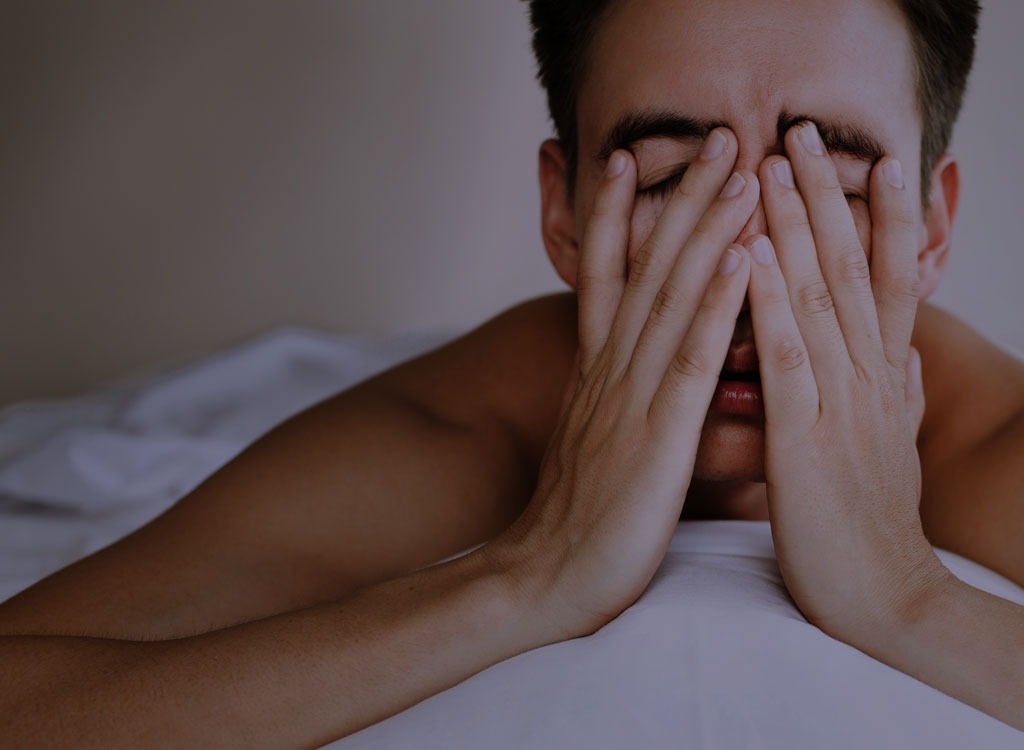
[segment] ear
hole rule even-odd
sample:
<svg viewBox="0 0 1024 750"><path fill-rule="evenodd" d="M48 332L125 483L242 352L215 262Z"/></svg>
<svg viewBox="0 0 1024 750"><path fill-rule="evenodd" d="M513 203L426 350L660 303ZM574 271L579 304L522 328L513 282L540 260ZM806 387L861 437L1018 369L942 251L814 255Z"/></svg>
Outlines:
<svg viewBox="0 0 1024 750"><path fill-rule="evenodd" d="M922 246L918 254L918 272L921 283L920 299L925 300L935 292L944 274L952 241L952 232L958 206L960 180L957 160L949 153L941 156L932 171L930 191L924 217Z"/></svg>
<svg viewBox="0 0 1024 750"><path fill-rule="evenodd" d="M558 141L549 139L542 144L539 154L539 178L541 193L541 208L542 236L549 259L559 276L572 288L576 288L576 277L579 260L579 246L575 216L569 197L567 163L564 152Z"/></svg>

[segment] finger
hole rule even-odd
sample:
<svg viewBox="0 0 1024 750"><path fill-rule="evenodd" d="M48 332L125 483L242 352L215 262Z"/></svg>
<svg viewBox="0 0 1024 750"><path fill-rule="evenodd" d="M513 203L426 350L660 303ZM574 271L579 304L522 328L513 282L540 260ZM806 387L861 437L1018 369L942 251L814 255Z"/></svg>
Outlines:
<svg viewBox="0 0 1024 750"><path fill-rule="evenodd" d="M628 362L655 298L674 264L683 245L705 213L730 179L738 150L735 137L728 129L718 128L711 132L706 139L701 153L688 168L677 188L666 204L653 230L630 263L629 276L613 329L613 336L627 348L628 353L622 361L624 367Z"/></svg>
<svg viewBox="0 0 1024 750"><path fill-rule="evenodd" d="M868 261L833 161L827 152L815 124L804 122L790 129L785 140L787 154L790 158L797 186L805 204L820 266L835 307L835 313L849 354L854 364L866 369L879 361L881 351L877 317L871 286Z"/></svg>
<svg viewBox="0 0 1024 750"><path fill-rule="evenodd" d="M789 429L808 429L815 424L820 412L819 390L811 368L809 356L791 306L786 283L778 264L774 247L767 237L760 235L747 240L747 246L752 258L749 286L750 311L760 371L766 423L769 428L777 426Z"/></svg>
<svg viewBox="0 0 1024 750"><path fill-rule="evenodd" d="M565 413L575 396L580 383L582 369L580 363L581 353L578 349L574 359L573 366L570 371L570 374L563 391L559 414Z"/></svg>
<svg viewBox="0 0 1024 750"><path fill-rule="evenodd" d="M835 311L833 297L822 273L806 207L796 185L791 165L785 158L766 159L761 166L762 198L771 239L779 266L785 280L793 313L809 355L817 382L823 386L847 378L851 369L849 355Z"/></svg>
<svg viewBox="0 0 1024 750"><path fill-rule="evenodd" d="M909 347L906 365L905 394L907 406L907 412L911 430L916 440L924 416L926 405L923 384L922 364L920 354L916 348Z"/></svg>
<svg viewBox="0 0 1024 750"><path fill-rule="evenodd" d="M750 270L749 254L740 247L732 245L719 256L720 262L682 342L676 350L666 373L652 400L648 416L653 432L660 438L651 445L668 452L667 460L677 461L682 457L695 455L702 425L708 411L730 343L732 333L745 296Z"/></svg>
<svg viewBox="0 0 1024 750"><path fill-rule="evenodd" d="M626 281L626 259L636 180L636 165L630 154L623 150L616 150L610 157L596 194L593 212L582 239L580 260L576 282L579 310L580 364L582 371L587 371L606 342Z"/></svg>
<svg viewBox="0 0 1024 750"><path fill-rule="evenodd" d="M911 197L906 189L900 161L886 157L876 165L871 176L872 255L871 260L871 275L878 316L881 339L887 361L898 372L904 372L918 305L919 279L917 264L918 237Z"/></svg>
<svg viewBox="0 0 1024 750"><path fill-rule="evenodd" d="M758 179L752 173L736 171L740 181L731 178L722 192L699 221L684 244L671 271L654 298L627 371L627 378L645 393L652 394L659 386L704 297L709 284L715 275L723 251L740 233L756 207L759 193ZM727 343L732 337L731 329L725 334Z"/></svg>

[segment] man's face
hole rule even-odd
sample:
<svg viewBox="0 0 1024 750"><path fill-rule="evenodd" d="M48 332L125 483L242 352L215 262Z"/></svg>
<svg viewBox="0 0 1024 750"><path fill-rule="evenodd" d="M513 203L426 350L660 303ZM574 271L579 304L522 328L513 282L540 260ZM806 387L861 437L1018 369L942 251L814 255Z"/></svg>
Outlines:
<svg viewBox="0 0 1024 750"><path fill-rule="evenodd" d="M620 0L597 31L578 102L579 149L575 209L577 227L584 227L591 213L593 197L609 148L628 147L638 165L638 191L632 222L629 255L631 259L651 231L680 172L699 152L704 131L717 124L732 128L740 144L737 166L755 172L765 156L782 152L781 138L788 124L807 118L817 122L831 151L865 250L870 255L870 210L867 202L869 173L878 149L901 160L915 204L920 205L919 183L921 124L916 110L911 41L899 9L888 0ZM694 476L718 480L763 478L763 410L754 415L731 414L712 408L705 423ZM752 360L753 336L747 312L739 319L729 354L737 360ZM770 232L760 206L742 233Z"/></svg>

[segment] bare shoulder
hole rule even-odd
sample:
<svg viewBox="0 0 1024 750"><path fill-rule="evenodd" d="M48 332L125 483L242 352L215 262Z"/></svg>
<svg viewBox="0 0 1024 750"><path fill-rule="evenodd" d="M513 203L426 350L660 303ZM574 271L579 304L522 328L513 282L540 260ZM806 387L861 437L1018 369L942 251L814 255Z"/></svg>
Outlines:
<svg viewBox="0 0 1024 750"><path fill-rule="evenodd" d="M385 374L381 380L449 422L474 425L477 430L495 429L514 437L527 456L527 463L538 463L558 416L563 391L575 359L577 343L576 299L574 294L564 293L537 298L520 304L502 313L480 327L450 344Z"/></svg>
<svg viewBox="0 0 1024 750"><path fill-rule="evenodd" d="M528 502L538 462L558 414L562 389L575 357L575 302L569 294L523 303L442 347L396 367L308 409L271 430L160 517L111 546L64 569L0 606L0 633L72 634L144 639L173 637L206 631L343 597L360 586L418 569L487 540L508 525Z"/></svg>
<svg viewBox="0 0 1024 750"><path fill-rule="evenodd" d="M926 412L919 439L923 476L922 518L926 532L934 544L965 555L1024 585L1024 549L1018 542L1024 530L1024 427L1024 362L991 342L951 314L928 304L920 309L913 342L921 353L926 397Z"/></svg>
<svg viewBox="0 0 1024 750"><path fill-rule="evenodd" d="M1024 361L1000 348L950 313L930 305L922 305L912 341L921 353L927 406L922 431L922 449L937 458L944 459L990 440L1003 432L1024 409Z"/></svg>

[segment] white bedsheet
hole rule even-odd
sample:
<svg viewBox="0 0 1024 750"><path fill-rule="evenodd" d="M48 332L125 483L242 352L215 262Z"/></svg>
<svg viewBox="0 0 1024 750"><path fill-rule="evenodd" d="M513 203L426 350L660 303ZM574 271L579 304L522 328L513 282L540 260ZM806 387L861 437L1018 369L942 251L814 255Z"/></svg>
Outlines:
<svg viewBox="0 0 1024 750"><path fill-rule="evenodd" d="M269 428L316 402L380 370L441 343L449 335L409 334L378 340L337 337L305 329L285 328L182 368L71 401L15 405L0 411L0 601L53 571L104 546L155 517Z"/></svg>
<svg viewBox="0 0 1024 750"><path fill-rule="evenodd" d="M648 590L632 608L591 637L548 646L510 659L390 719L329 746L332 750L412 748L435 750L458 748L620 750L624 748L679 748L699 750L861 750L887 748L895 750L1007 750L1024 748L1023 734L831 638L807 623L789 599L776 566L769 525L765 522L705 521L680 523L665 560ZM942 560L962 579L1024 605L1024 590L966 559L941 551Z"/></svg>
<svg viewBox="0 0 1024 750"><path fill-rule="evenodd" d="M736 748L964 748L992 750L1024 748L1024 735L830 638L805 622L791 603L778 574L767 523L689 522L680 524L664 563L642 600L594 636L539 649L508 660L388 720L328 747L340 749L363 748L690 748L712 750ZM289 328L161 376L68 402L17 406L0 412L0 600L54 570L103 546L158 514L274 423L373 372L440 342L441 336L419 335L372 341L345 339ZM1024 590L974 563L940 551L948 567L967 582L1024 604Z"/></svg>

